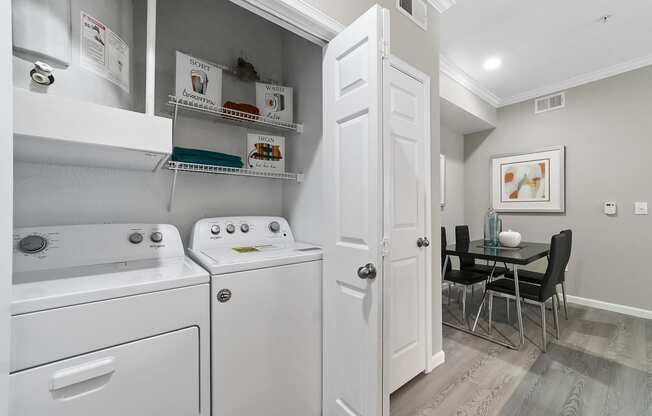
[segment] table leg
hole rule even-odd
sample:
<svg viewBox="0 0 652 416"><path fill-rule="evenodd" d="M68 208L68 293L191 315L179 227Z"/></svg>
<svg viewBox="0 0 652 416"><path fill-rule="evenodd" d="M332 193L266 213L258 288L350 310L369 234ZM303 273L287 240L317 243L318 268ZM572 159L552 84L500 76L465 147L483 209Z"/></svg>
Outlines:
<svg viewBox="0 0 652 416"><path fill-rule="evenodd" d="M520 339L520 347L525 343L524 334L522 314L522 308L520 294L520 287L518 277L518 266L514 264L514 270L513 268L514 275L515 293L516 297L515 301L516 305L518 322L519 327Z"/></svg>

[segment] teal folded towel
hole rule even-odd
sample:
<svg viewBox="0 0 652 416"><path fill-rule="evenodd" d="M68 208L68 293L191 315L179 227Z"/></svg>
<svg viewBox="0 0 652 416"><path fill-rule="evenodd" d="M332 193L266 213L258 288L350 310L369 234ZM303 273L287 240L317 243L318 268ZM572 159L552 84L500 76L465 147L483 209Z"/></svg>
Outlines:
<svg viewBox="0 0 652 416"><path fill-rule="evenodd" d="M174 147L173 153L179 155L194 156L199 157L203 157L211 159L223 160L242 161L241 157L236 155L232 155L223 153L204 150L178 147Z"/></svg>
<svg viewBox="0 0 652 416"><path fill-rule="evenodd" d="M238 168L242 168L244 165L240 156L232 155L217 152L213 152L204 150L174 147L173 151L172 160L187 163L203 164Z"/></svg>

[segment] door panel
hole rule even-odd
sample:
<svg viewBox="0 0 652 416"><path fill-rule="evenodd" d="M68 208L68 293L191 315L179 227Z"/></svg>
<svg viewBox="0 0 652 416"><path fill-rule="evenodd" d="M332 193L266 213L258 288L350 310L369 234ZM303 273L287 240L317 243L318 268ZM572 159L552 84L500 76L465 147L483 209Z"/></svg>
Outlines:
<svg viewBox="0 0 652 416"><path fill-rule="evenodd" d="M389 127L385 137L385 155L386 207L386 232L389 236L392 248L389 256L386 260L387 268L386 278L390 283L390 293L385 297L389 304L389 344L389 387L392 392L426 368L426 273L427 247L417 247L417 239L426 237L426 175L426 124L428 120L425 108L427 90L424 84L391 65L387 72L385 90L389 100Z"/></svg>
<svg viewBox="0 0 652 416"><path fill-rule="evenodd" d="M324 386L323 412L325 416L376 416L382 413L382 320L381 314L382 264L378 246L382 237L381 122L382 68L383 20L387 11L375 6L342 32L325 47L323 68L324 86L324 139L323 150L324 172L324 204L327 208L323 223L325 239L324 250ZM376 279L360 279L357 268L372 262L377 270Z"/></svg>

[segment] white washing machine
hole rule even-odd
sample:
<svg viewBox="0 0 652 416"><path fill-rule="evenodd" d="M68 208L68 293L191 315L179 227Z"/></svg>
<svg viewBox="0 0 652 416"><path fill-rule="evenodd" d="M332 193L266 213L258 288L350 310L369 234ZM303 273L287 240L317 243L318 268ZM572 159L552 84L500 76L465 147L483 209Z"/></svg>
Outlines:
<svg viewBox="0 0 652 416"><path fill-rule="evenodd" d="M286 220L278 217L224 217L199 220L194 226L188 253L211 273L212 389L213 416L321 416L321 390L322 368L321 345L322 336L321 301L322 251L318 246L296 242Z"/></svg>
<svg viewBox="0 0 652 416"><path fill-rule="evenodd" d="M156 416L210 415L210 398L209 277L206 271L186 257L178 230L172 225L103 224L53 227L21 228L14 230L13 283L11 310L11 336L9 414L19 416L115 416Z"/></svg>

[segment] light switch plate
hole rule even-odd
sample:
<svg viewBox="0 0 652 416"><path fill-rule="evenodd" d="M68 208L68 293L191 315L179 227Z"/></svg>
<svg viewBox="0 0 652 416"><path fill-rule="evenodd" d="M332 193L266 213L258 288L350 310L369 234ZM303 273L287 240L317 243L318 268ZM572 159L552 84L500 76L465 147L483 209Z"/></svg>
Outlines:
<svg viewBox="0 0 652 416"><path fill-rule="evenodd" d="M609 202L604 202L604 213L607 215L616 215L617 213L617 207L616 202L612 202L608 201Z"/></svg>
<svg viewBox="0 0 652 416"><path fill-rule="evenodd" d="M634 207L634 214L637 215L648 215L648 203L646 202L635 202Z"/></svg>

